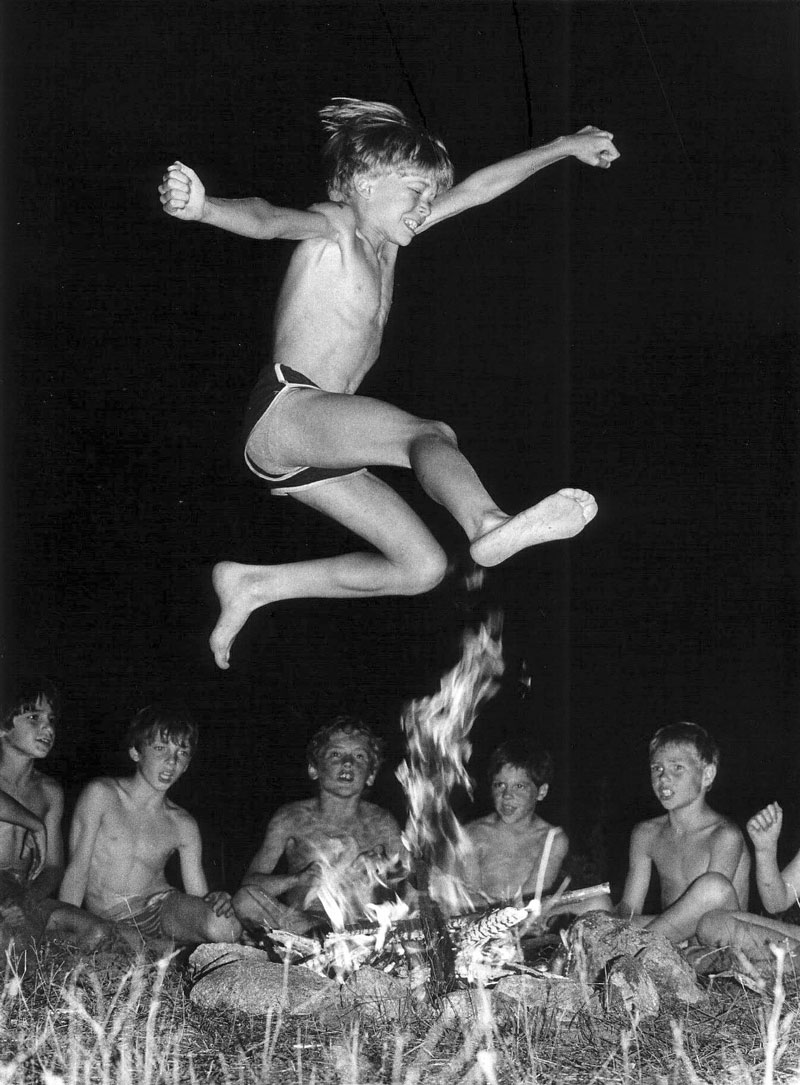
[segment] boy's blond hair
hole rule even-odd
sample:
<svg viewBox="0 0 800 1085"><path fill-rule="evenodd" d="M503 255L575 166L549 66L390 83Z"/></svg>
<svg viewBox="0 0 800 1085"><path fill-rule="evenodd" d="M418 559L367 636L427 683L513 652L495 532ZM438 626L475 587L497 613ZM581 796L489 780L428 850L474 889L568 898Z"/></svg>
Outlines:
<svg viewBox="0 0 800 1085"><path fill-rule="evenodd" d="M430 176L439 192L449 189L453 183L453 167L444 145L422 127L412 124L399 109L385 103L346 98L334 98L319 114L328 137L323 147L322 155L330 198L341 201L350 197L354 177L359 174L378 175L391 172L405 173L416 171Z"/></svg>

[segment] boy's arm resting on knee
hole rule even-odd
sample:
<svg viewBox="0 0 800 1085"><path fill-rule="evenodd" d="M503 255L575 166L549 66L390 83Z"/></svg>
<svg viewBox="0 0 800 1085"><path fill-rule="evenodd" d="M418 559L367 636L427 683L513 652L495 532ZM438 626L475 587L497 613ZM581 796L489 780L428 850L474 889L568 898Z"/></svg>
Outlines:
<svg viewBox="0 0 800 1085"><path fill-rule="evenodd" d="M523 152L479 170L434 200L430 216L417 231L419 233L444 220L471 208L491 201L522 183L541 169L572 156L587 164L607 169L620 154L613 145L613 134L589 125L574 135L558 137L549 143Z"/></svg>
<svg viewBox="0 0 800 1085"><path fill-rule="evenodd" d="M23 852L27 847L32 850L33 856L30 874L31 879L36 878L46 863L47 855L47 828L45 822L20 802L4 791L0 789L0 823L4 822L27 830L23 845ZM20 858L14 855L14 859Z"/></svg>
<svg viewBox="0 0 800 1085"><path fill-rule="evenodd" d="M253 886L258 887L273 896L277 896L304 883L303 872L293 874L277 875L273 873L293 834L291 818L285 810L279 809L269 822L262 844L248 867L242 880L242 887Z"/></svg>
<svg viewBox="0 0 800 1085"><path fill-rule="evenodd" d="M629 866L621 900L614 908L614 912L623 919L629 919L633 916L642 914L643 909L652 874L652 860L648 846L649 836L645 822L635 827L632 833L629 851Z"/></svg>
<svg viewBox="0 0 800 1085"><path fill-rule="evenodd" d="M61 901L81 907L87 891L91 861L102 818L106 808L107 795L102 781L94 781L85 787L78 800L70 827L69 842L69 861L61 884L59 895Z"/></svg>
<svg viewBox="0 0 800 1085"><path fill-rule="evenodd" d="M354 232L355 220L352 210L344 204L334 203L314 204L308 211L278 207L259 197L248 197L240 199L224 199L208 196L200 179L192 169L176 161L169 167L159 188L161 203L166 214L183 221L191 221L212 225L229 232L259 240L283 239L288 240L306 240L316 238L336 241L349 230Z"/></svg>

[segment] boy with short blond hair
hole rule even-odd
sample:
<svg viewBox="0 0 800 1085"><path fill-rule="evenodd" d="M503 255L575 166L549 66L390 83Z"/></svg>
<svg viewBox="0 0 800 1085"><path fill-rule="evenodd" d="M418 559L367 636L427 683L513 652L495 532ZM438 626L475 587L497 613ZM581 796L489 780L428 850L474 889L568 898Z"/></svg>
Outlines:
<svg viewBox="0 0 800 1085"><path fill-rule="evenodd" d="M622 899L616 907L617 914L668 938L677 945L695 938L700 920L710 909L735 910L745 907L748 898L750 859L741 830L730 820L709 807L706 796L716 776L719 760L718 746L705 729L695 723L683 722L662 727L649 744L651 781L655 794L666 813L638 824L632 832L629 854L629 866ZM660 878L662 912L648 917L642 913L654 868Z"/></svg>
<svg viewBox="0 0 800 1085"><path fill-rule="evenodd" d="M412 468L426 493L451 513L467 535L473 560L481 566L494 566L525 547L576 535L596 515L597 505L588 492L567 487L513 517L499 509L460 450L453 430L443 422L418 418L385 403L355 393L377 358L390 308L397 252L436 224L508 192L542 168L569 157L606 169L619 156L610 133L591 126L483 169L453 187L453 169L444 146L391 105L338 97L320 112L328 137L325 150L330 201L302 211L276 207L259 198L225 200L207 196L197 173L178 161L169 167L158 190L164 211L177 219L206 223L249 238L298 240L277 304L272 358L257 382L246 413L245 462L278 495L286 494L337 521L370 544L369 549L335 557L268 566L219 562L212 577L222 611L209 641L218 667L227 668L234 639L254 609L290 598L411 595L429 591L444 579L447 557L424 523L392 488L366 470L371 464Z"/></svg>
<svg viewBox="0 0 800 1085"><path fill-rule="evenodd" d="M76 905L84 904L94 914L111 921L143 941L167 939L181 943L236 942L242 930L234 915L229 894L223 891L209 892L201 861L202 847L196 820L169 798L168 792L188 768L197 743L197 726L183 711L153 704L135 714L125 741L136 769L132 777L97 779L88 784L79 797L70 831L70 859L61 888L61 899ZM164 874L167 861L177 851L184 892L169 885Z"/></svg>
<svg viewBox="0 0 800 1085"><path fill-rule="evenodd" d="M269 822L262 844L249 866L234 900L235 911L245 928L255 934L276 928L300 934L331 924L319 894L330 886L349 919L363 915L364 905L373 899L375 887L404 851L398 823L390 813L364 799L365 790L372 785L382 760L382 743L368 726L354 717L345 715L336 718L313 734L307 750L308 775L317 785L317 796L281 806ZM280 859L286 858L286 873L275 873Z"/></svg>

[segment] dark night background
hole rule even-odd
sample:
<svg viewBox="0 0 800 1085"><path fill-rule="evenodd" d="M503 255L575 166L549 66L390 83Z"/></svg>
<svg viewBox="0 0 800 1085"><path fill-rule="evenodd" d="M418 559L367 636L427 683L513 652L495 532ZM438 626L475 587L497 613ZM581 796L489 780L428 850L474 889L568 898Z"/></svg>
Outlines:
<svg viewBox="0 0 800 1085"><path fill-rule="evenodd" d="M660 724L692 718L716 734L724 754L713 801L740 821L772 798L788 807L783 852L800 847L798 700L798 209L798 7L793 3L601 3L474 2L196 3L9 3L5 9L6 182L5 669L46 672L64 692L63 725L49 769L66 783L70 803L89 776L125 768L119 738L134 709L167 694L187 700L202 723L201 750L175 794L202 822L212 880L233 886L276 805L307 793L302 748L313 727L336 711L362 712L389 741L390 757L373 796L402 815L402 796L391 772L403 752L398 720L404 700L430 692L457 657L460 631L492 606L504 609L508 680L475 729L475 775L497 740L525 729L553 747L559 774L541 813L567 826L577 849L596 848L598 874L621 878L631 824L656 812L647 774L647 739ZM566 484L592 490L602 510L587 532L570 542L528 551L488 574L482 594L469 599L461 586L465 548L458 528L401 472L387 472L455 557L454 573L438 591L422 598L291 602L254 615L237 642L230 672L217 671L205 642L216 615L209 568L220 558L276 562L342 551L353 539L289 500L274 500L244 468L235 439L249 388L266 356L272 303L291 245L259 243L166 218L155 192L165 166L177 157L195 167L215 196L257 195L298 207L320 198L318 109L334 94L392 101L445 139L458 175L591 122L613 131L623 158L606 172L563 161L494 203L443 224L402 253L383 355L363 390L452 425L499 503L514 511ZM529 692L518 680L524 660L531 677Z"/></svg>

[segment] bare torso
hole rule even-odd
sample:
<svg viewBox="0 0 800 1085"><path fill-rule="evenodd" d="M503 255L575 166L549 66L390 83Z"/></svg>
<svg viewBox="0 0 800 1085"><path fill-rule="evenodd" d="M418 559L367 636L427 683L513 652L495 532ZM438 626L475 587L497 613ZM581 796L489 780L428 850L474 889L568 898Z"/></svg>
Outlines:
<svg viewBox="0 0 800 1085"><path fill-rule="evenodd" d="M287 365L304 374L327 391L353 393L377 359L392 299L397 246L386 242L378 256L370 244L354 230L337 242L319 239L300 241L294 252L276 305L273 362Z"/></svg>
<svg viewBox="0 0 800 1085"><path fill-rule="evenodd" d="M511 826L504 824L494 812L469 824L466 829L475 850L474 860L480 891L493 901L509 900L520 894L533 893L548 834L555 828L537 816L530 823ZM562 829L555 829L550 856L559 858L555 864L549 859L542 889L546 891L553 886L566 846L566 838Z"/></svg>
<svg viewBox="0 0 800 1085"><path fill-rule="evenodd" d="M665 909L675 902L698 877L709 871L713 853L721 835L740 832L733 823L713 810L708 810L708 816L694 829L677 832L666 814L645 823L649 855L658 873L661 886L661 906ZM737 866L729 875L740 902L747 901L749 870L746 851L744 847Z"/></svg>
<svg viewBox="0 0 800 1085"><path fill-rule="evenodd" d="M24 784L4 778L0 772L0 787L44 822L55 802L59 800L61 793L60 785L56 781L34 769ZM25 828L0 821L0 869L11 869L27 874L31 859L31 854L28 850L22 855L22 850L26 835Z"/></svg>
<svg viewBox="0 0 800 1085"><path fill-rule="evenodd" d="M287 835L285 853L289 874L299 873L314 862L321 862L324 868L329 864L341 885L354 896L358 896L363 890L356 861L364 852L381 853L387 858L392 858L400 848L399 829L395 820L388 812L369 802L360 801L355 815L351 819L338 823L322 816L317 799L307 799L289 805L281 812L285 818ZM301 907L305 905L306 889L289 890L283 895L286 902Z"/></svg>
<svg viewBox="0 0 800 1085"><path fill-rule="evenodd" d="M106 915L117 909L127 900L146 897L169 887L164 875L165 863L180 845L185 824L192 821L188 814L168 799L157 807L142 809L131 801L128 780L107 779L101 782L105 789L105 807L93 848L85 900L86 907L95 914Z"/></svg>

